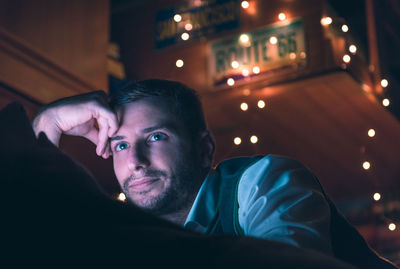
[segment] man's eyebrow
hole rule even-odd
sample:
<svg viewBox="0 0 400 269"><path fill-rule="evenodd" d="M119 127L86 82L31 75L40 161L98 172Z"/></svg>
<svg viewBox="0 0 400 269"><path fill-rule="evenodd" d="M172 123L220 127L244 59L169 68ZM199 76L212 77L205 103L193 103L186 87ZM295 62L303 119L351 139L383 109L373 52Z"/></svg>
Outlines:
<svg viewBox="0 0 400 269"><path fill-rule="evenodd" d="M122 140L126 137L122 136L115 136L110 138L109 137L109 142L115 141Z"/></svg>
<svg viewBox="0 0 400 269"><path fill-rule="evenodd" d="M156 125L143 129L142 128L142 133L148 133L156 130L163 129L164 129L172 131L176 133L178 132L178 128L177 125L172 122L163 122Z"/></svg>

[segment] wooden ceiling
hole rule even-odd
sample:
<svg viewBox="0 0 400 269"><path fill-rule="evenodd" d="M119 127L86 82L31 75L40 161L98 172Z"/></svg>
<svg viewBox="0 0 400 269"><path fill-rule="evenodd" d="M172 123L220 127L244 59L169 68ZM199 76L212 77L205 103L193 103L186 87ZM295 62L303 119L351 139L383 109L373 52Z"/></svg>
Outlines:
<svg viewBox="0 0 400 269"><path fill-rule="evenodd" d="M231 156L262 154L276 154L289 156L299 160L308 166L318 177L328 193L336 200L345 200L372 195L376 191L386 193L396 189L400 171L399 161L400 143L400 124L382 105L373 100L348 73L343 71L330 73L316 77L259 89L236 90L232 89L203 96L203 102L209 126L217 141L216 162ZM261 109L256 106L259 99L266 101L266 107ZM364 170L361 165L365 160L371 163L370 170ZM258 136L258 143L253 144L248 140L252 134ZM233 142L234 137L241 137L242 143L237 147ZM239 105L245 101L249 107L247 111L242 111ZM375 137L371 138L367 134L370 127L376 131Z"/></svg>

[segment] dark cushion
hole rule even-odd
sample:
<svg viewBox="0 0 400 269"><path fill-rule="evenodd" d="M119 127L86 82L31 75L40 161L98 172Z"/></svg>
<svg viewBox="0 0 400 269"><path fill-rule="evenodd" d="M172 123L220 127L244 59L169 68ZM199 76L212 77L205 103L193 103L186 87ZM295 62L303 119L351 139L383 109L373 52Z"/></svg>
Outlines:
<svg viewBox="0 0 400 269"><path fill-rule="evenodd" d="M0 152L2 201L1 206L2 232L2 262L5 268L11 264L13 268L24 267L34 268L85 267L93 268L98 267L146 266L146 268L227 268L355 268L338 260L315 251L302 249L276 242L253 238L226 236L208 236L194 233L146 213L132 205L111 199L101 190L85 169L80 166L50 143L44 134L36 138L22 106L14 103L0 111Z"/></svg>

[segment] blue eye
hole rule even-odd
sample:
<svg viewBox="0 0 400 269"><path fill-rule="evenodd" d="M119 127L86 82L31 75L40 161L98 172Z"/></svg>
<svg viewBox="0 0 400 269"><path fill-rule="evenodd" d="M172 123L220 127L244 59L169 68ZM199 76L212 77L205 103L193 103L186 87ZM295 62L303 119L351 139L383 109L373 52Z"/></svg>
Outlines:
<svg viewBox="0 0 400 269"><path fill-rule="evenodd" d="M127 147L128 149L128 144L124 142L120 142L122 143L118 143L116 146L116 151L121 151L126 149Z"/></svg>
<svg viewBox="0 0 400 269"><path fill-rule="evenodd" d="M149 141L152 142L163 140L164 140L168 137L167 136L161 133L154 133L156 134L152 134L149 138Z"/></svg>

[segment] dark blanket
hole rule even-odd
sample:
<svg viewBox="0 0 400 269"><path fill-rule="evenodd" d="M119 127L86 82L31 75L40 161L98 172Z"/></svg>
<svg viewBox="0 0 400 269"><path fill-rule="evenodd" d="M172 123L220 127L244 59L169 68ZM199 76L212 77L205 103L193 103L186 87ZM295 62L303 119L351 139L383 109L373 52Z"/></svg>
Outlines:
<svg viewBox="0 0 400 269"><path fill-rule="evenodd" d="M0 112L0 152L2 201L1 206L2 231L1 240L1 268L20 267L39 268L48 267L57 268L66 266L76 268L84 267L93 268L97 266L118 268L144 266L148 268L314 268L355 268L343 262L313 250L302 249L277 242L245 237L221 236L208 236L190 232L146 213L132 205L113 200L102 192L88 173L49 142L44 134L36 138L23 108L17 104L11 104Z"/></svg>

